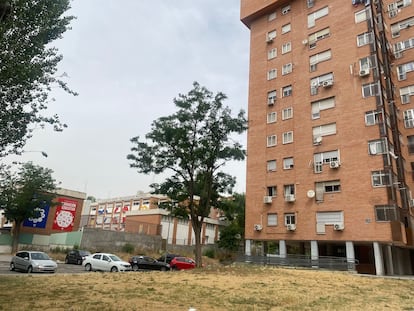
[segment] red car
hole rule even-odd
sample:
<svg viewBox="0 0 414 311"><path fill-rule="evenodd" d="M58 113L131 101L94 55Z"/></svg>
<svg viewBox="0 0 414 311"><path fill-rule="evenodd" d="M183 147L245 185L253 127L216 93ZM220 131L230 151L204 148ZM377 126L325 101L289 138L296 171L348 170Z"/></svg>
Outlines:
<svg viewBox="0 0 414 311"><path fill-rule="evenodd" d="M171 261L170 263L171 269L175 270L179 270L192 269L196 267L196 264L194 260L190 258L186 257L174 257Z"/></svg>

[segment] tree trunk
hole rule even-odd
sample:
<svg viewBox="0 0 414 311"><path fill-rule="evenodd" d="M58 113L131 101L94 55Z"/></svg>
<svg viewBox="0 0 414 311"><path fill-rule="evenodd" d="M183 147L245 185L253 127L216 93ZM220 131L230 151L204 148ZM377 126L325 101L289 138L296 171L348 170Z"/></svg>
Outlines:
<svg viewBox="0 0 414 311"><path fill-rule="evenodd" d="M14 226L12 232L12 246L11 253L13 254L17 252L18 250L19 241L20 231L21 226L22 222L20 221L14 221Z"/></svg>
<svg viewBox="0 0 414 311"><path fill-rule="evenodd" d="M202 221L201 223L198 219L194 219L192 218L193 231L195 236L195 256L196 266L198 267L202 267L202 258L201 239L201 235Z"/></svg>

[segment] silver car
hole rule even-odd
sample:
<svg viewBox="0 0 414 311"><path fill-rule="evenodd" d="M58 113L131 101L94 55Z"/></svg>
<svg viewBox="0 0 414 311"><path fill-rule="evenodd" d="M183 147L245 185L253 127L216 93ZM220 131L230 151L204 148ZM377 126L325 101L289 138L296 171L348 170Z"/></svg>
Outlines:
<svg viewBox="0 0 414 311"><path fill-rule="evenodd" d="M106 271L110 272L127 271L131 271L131 266L129 263L122 260L117 256L113 254L105 253L96 253L86 257L82 263L86 271Z"/></svg>
<svg viewBox="0 0 414 311"><path fill-rule="evenodd" d="M37 272L48 272L55 273L57 269L57 263L50 258L46 253L38 251L18 251L15 256L12 257L10 264L10 271L19 270L24 271L28 273Z"/></svg>

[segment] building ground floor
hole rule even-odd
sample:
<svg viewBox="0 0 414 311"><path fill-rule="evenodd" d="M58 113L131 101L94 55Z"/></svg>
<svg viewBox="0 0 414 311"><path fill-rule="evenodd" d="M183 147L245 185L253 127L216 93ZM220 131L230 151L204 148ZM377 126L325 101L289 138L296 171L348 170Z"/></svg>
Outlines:
<svg viewBox="0 0 414 311"><path fill-rule="evenodd" d="M263 263L269 263L289 265L308 265L314 268L321 268L330 267L333 269L355 271L362 274L387 275L414 275L414 249L407 248L389 244L374 241L370 242L346 241L301 241L279 240L273 241L245 240L245 254L246 258L262 258Z"/></svg>

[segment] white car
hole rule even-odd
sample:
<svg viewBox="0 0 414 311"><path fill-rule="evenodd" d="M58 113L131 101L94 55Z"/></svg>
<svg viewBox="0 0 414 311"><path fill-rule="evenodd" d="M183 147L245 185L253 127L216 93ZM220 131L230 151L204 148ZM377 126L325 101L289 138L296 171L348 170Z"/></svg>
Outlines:
<svg viewBox="0 0 414 311"><path fill-rule="evenodd" d="M124 261L117 256L113 254L107 253L95 253L88 256L84 259L82 264L86 271L105 271L110 272L127 271L131 271L131 265L127 262Z"/></svg>

